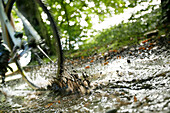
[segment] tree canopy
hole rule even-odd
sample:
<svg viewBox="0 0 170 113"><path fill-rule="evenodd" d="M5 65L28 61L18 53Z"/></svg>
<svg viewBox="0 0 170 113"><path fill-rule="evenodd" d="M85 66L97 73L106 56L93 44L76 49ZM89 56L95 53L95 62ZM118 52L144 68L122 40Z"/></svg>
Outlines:
<svg viewBox="0 0 170 113"><path fill-rule="evenodd" d="M61 34L63 34L63 38L65 38L65 45L70 45L66 48L72 49L73 48L73 44L77 42L77 41L81 41L81 37L86 37L87 30L92 28L92 21L91 21L95 14L96 15L97 15L99 19L99 22L103 21L105 17L111 16L114 14L119 14L124 12L124 9L135 7L138 4L140 4L144 2L152 2L152 0L138 0L140 1L134 0L126 0L128 1L122 0L47 0L46 3L49 7L48 7L52 13L53 13L56 19L57 23L60 28Z"/></svg>
<svg viewBox="0 0 170 113"><path fill-rule="evenodd" d="M96 18L97 16L99 24L102 21L106 18L113 15L122 13L126 10L124 9L133 8L139 5L146 5L143 3L151 3L156 0L45 0L44 2L54 17L57 24L60 29L60 31L62 38L63 42L63 46L65 50L70 50L74 48L74 44L82 41L83 37L87 37L88 34L87 34L89 30L95 32L95 29L92 29L93 24L92 21L94 17ZM161 4L154 5L156 4L151 4L144 8L146 9L141 9L141 10L131 16L129 20L131 21L135 21L136 15L139 15L143 13L146 14L145 12L155 10L155 6L157 6ZM165 17L161 19L164 20L169 20L165 18L167 17L169 18L168 14L168 10L169 6L168 7L169 0L167 2L162 0L161 3L162 12L166 12L161 14ZM143 19L142 15L140 19ZM163 21L166 22L168 21Z"/></svg>

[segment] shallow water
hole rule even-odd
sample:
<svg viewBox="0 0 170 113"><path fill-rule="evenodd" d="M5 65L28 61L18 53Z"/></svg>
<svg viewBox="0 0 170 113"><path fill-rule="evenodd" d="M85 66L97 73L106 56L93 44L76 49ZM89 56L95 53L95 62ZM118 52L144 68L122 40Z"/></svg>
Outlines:
<svg viewBox="0 0 170 113"><path fill-rule="evenodd" d="M106 112L110 113L123 112L158 112L169 113L170 109L170 54L169 50L162 48L153 53L148 55L149 52L145 52L146 56L139 55L138 57L130 56L122 56L121 59L114 57L108 61L109 63L105 65L104 64L106 61L103 60L92 62L81 63L73 66L79 75L80 77L82 72L86 72L91 82L91 94L88 95L80 94L64 95L52 92L53 91L34 91L30 89L27 85L23 83L22 79L16 80L8 83L9 87L5 88L0 88L0 94L1 92L0 101L0 112L18 111L19 112L98 112ZM68 68L71 72L72 69L70 64ZM90 68L85 69L86 66L90 66ZM131 63L128 63L127 60L130 60Z"/></svg>

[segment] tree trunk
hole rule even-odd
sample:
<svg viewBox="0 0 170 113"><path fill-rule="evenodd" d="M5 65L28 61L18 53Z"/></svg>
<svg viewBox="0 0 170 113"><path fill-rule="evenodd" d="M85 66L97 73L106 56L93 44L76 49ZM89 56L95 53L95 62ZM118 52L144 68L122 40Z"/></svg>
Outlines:
<svg viewBox="0 0 170 113"><path fill-rule="evenodd" d="M38 9L38 4L33 0L16 0L16 4L18 9L28 20L33 26L34 28L39 34L42 38L43 39L45 39L45 42L50 48L51 44L49 40L48 32L45 26L44 25L42 20L40 11ZM29 35L28 31L26 29L26 35Z"/></svg>
<svg viewBox="0 0 170 113"><path fill-rule="evenodd" d="M66 44L70 45L69 46L69 50L72 50L73 48L72 44L71 46L72 36L71 29L69 16L68 11L69 9L65 6L67 5L63 0L62 3L61 3L63 8L64 8L66 18L67 24L67 28L68 38L68 42L66 38Z"/></svg>
<svg viewBox="0 0 170 113"><path fill-rule="evenodd" d="M164 28L165 28L167 37L170 37L170 0L161 0L162 16L162 21Z"/></svg>

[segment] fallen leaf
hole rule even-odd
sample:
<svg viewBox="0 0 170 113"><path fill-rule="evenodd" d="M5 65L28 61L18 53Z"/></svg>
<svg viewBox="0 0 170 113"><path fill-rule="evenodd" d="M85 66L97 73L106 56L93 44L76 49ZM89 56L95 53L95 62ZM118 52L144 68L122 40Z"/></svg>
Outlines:
<svg viewBox="0 0 170 113"><path fill-rule="evenodd" d="M58 102L59 105L61 103L59 99Z"/></svg>
<svg viewBox="0 0 170 113"><path fill-rule="evenodd" d="M153 48L153 47L152 46L147 49L150 50Z"/></svg>
<svg viewBox="0 0 170 113"><path fill-rule="evenodd" d="M134 96L134 102L137 102L137 98L138 97Z"/></svg>
<svg viewBox="0 0 170 113"><path fill-rule="evenodd" d="M147 39L141 42L143 43L143 44L149 41L151 39Z"/></svg>
<svg viewBox="0 0 170 113"><path fill-rule="evenodd" d="M85 103L84 106L85 107L89 106L90 103L88 102L89 103Z"/></svg>
<svg viewBox="0 0 170 113"><path fill-rule="evenodd" d="M81 56L82 61L84 58L84 56Z"/></svg>
<svg viewBox="0 0 170 113"><path fill-rule="evenodd" d="M149 43L149 45L153 45L153 43Z"/></svg>
<svg viewBox="0 0 170 113"><path fill-rule="evenodd" d="M147 49L143 47L142 49L145 50Z"/></svg>
<svg viewBox="0 0 170 113"><path fill-rule="evenodd" d="M109 50L110 53L114 51L113 50Z"/></svg>
<svg viewBox="0 0 170 113"><path fill-rule="evenodd" d="M85 69L91 68L90 67L90 66L86 66Z"/></svg>
<svg viewBox="0 0 170 113"><path fill-rule="evenodd" d="M121 56L117 56L117 59L121 59Z"/></svg>
<svg viewBox="0 0 170 113"><path fill-rule="evenodd" d="M53 105L53 103L47 103L49 104L45 105L45 108L47 108Z"/></svg>
<svg viewBox="0 0 170 113"><path fill-rule="evenodd" d="M110 62L105 62L104 65L106 65Z"/></svg>
<svg viewBox="0 0 170 113"><path fill-rule="evenodd" d="M139 50L143 49L143 47L139 47Z"/></svg>
<svg viewBox="0 0 170 113"><path fill-rule="evenodd" d="M91 60L90 63L91 63L95 61Z"/></svg>
<svg viewBox="0 0 170 113"><path fill-rule="evenodd" d="M112 51L116 53L117 51L118 50L114 50Z"/></svg>

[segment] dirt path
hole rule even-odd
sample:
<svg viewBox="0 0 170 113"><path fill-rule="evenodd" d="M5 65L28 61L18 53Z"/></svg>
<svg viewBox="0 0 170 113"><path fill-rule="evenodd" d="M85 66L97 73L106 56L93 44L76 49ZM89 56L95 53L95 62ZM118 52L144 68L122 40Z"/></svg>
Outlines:
<svg viewBox="0 0 170 113"><path fill-rule="evenodd" d="M91 83L91 94L86 95L82 94L74 94L65 96L51 91L35 91L31 90L20 80L11 83L7 83L11 86L7 88L0 88L0 112L9 112L13 111L24 112L97 112L95 113L102 112L100 113L106 112L110 113L123 112L159 112L168 113L170 109L170 53L168 41L167 39L160 42L159 40L150 40L152 39L144 41L139 45L131 47L126 47L120 50L114 51L110 51L106 53L99 55L95 55L88 58L82 58L74 60L68 60L66 63L68 69L72 74L73 72L78 73L81 79L83 73L87 75Z"/></svg>

